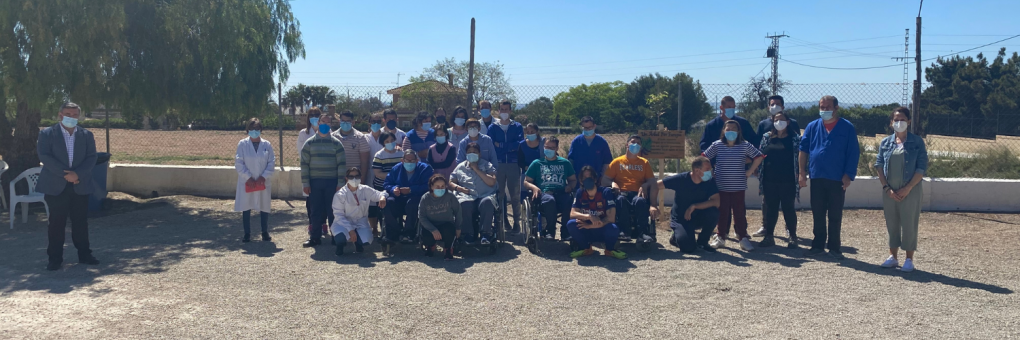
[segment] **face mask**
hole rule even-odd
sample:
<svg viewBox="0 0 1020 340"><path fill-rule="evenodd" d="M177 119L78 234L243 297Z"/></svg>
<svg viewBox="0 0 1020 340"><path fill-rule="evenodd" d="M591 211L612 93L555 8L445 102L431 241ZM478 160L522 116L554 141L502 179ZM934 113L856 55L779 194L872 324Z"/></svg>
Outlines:
<svg viewBox="0 0 1020 340"><path fill-rule="evenodd" d="M317 126L318 124L319 118L316 118L314 117L309 119L310 125L311 126Z"/></svg>
<svg viewBox="0 0 1020 340"><path fill-rule="evenodd" d="M469 162L474 163L475 163L479 161L479 154L475 153L470 153L466 155L466 158Z"/></svg>
<svg viewBox="0 0 1020 340"><path fill-rule="evenodd" d="M735 115L735 108L726 108L724 112L725 116L730 119L732 119Z"/></svg>
<svg viewBox="0 0 1020 340"><path fill-rule="evenodd" d="M535 141L537 138L537 134L527 134L526 137L527 141Z"/></svg>
<svg viewBox="0 0 1020 340"><path fill-rule="evenodd" d="M491 116L491 112L490 109L482 109L481 108L480 113L483 118L488 118Z"/></svg>
<svg viewBox="0 0 1020 340"><path fill-rule="evenodd" d="M436 197L441 197L445 194L446 190L444 189L435 189L433 190Z"/></svg>
<svg viewBox="0 0 1020 340"><path fill-rule="evenodd" d="M462 126L465 124L466 120L467 119L461 118L455 118L454 121L457 126Z"/></svg>
<svg viewBox="0 0 1020 340"><path fill-rule="evenodd" d="M788 125L788 122L786 121L778 121L774 123L775 128L779 131L781 131L785 130Z"/></svg>
<svg viewBox="0 0 1020 340"><path fill-rule="evenodd" d="M584 188L587 190L591 190L595 188L595 183L593 179L591 178L585 178L582 183L583 183Z"/></svg>
<svg viewBox="0 0 1020 340"><path fill-rule="evenodd" d="M583 129L583 134L585 137L589 137L593 135L594 135L595 132L594 129L590 130L585 129L584 131Z"/></svg>
<svg viewBox="0 0 1020 340"><path fill-rule="evenodd" d="M257 130L252 130L247 132L250 138L255 139L259 138L261 134L261 131Z"/></svg>
<svg viewBox="0 0 1020 340"><path fill-rule="evenodd" d="M901 133L907 130L908 126L909 126L907 122L905 121L897 121L893 123L893 129L897 132Z"/></svg>
<svg viewBox="0 0 1020 340"><path fill-rule="evenodd" d="M357 188L360 184L360 179L356 178L354 179L349 179L347 180L348 184L351 188Z"/></svg>
<svg viewBox="0 0 1020 340"><path fill-rule="evenodd" d="M509 119L509 113L500 113L500 117L502 120L506 120Z"/></svg>
<svg viewBox="0 0 1020 340"><path fill-rule="evenodd" d="M405 170L409 172L414 170L416 168L417 164L415 163L405 163L407 162L403 163L403 168L404 166Z"/></svg>
<svg viewBox="0 0 1020 340"><path fill-rule="evenodd" d="M349 122L341 122L340 125L340 129L345 132L347 132L351 131L352 127L352 124Z"/></svg>
<svg viewBox="0 0 1020 340"><path fill-rule="evenodd" d="M437 136L436 138L436 142L441 144L446 143L446 136Z"/></svg>
<svg viewBox="0 0 1020 340"><path fill-rule="evenodd" d="M393 151L395 148L395 142L391 142L389 143L385 143L385 149L388 151Z"/></svg>
<svg viewBox="0 0 1020 340"><path fill-rule="evenodd" d="M640 152L641 148L641 145L639 144L629 144L628 149L628 151L632 154L636 155Z"/></svg>
<svg viewBox="0 0 1020 340"><path fill-rule="evenodd" d="M468 129L469 136L472 137L477 137L479 133L479 130L474 128L470 128L472 129Z"/></svg>
<svg viewBox="0 0 1020 340"><path fill-rule="evenodd" d="M832 119L833 111L820 111L819 113L821 118L824 120L830 120Z"/></svg>
<svg viewBox="0 0 1020 340"><path fill-rule="evenodd" d="M705 171L701 177L701 180L704 181L708 181L712 179L712 171L710 170L706 171Z"/></svg>
<svg viewBox="0 0 1020 340"><path fill-rule="evenodd" d="M331 129L330 130L330 126L326 124L321 124L318 129L321 134L329 134Z"/></svg>
<svg viewBox="0 0 1020 340"><path fill-rule="evenodd" d="M737 139L738 135L736 131L726 131L724 134L726 139L729 141L734 141Z"/></svg>
<svg viewBox="0 0 1020 340"><path fill-rule="evenodd" d="M395 129L397 126L397 122L394 120L390 120L386 122L386 127L391 130Z"/></svg>
<svg viewBox="0 0 1020 340"><path fill-rule="evenodd" d="M783 109L781 106L777 105L772 105L769 109L770 114L775 114L783 111Z"/></svg>
<svg viewBox="0 0 1020 340"><path fill-rule="evenodd" d="M381 124L377 123L373 123L372 125L371 123L371 128L372 132L379 132L381 128Z"/></svg>
<svg viewBox="0 0 1020 340"><path fill-rule="evenodd" d="M68 128L75 128L78 122L78 119L69 117L68 116L64 116L61 122L63 126L67 127Z"/></svg>
<svg viewBox="0 0 1020 340"><path fill-rule="evenodd" d="M438 124L446 124L446 120L445 116L438 116L435 118Z"/></svg>
<svg viewBox="0 0 1020 340"><path fill-rule="evenodd" d="M548 158L552 158L556 156L556 151L551 149L544 149L544 153L547 159Z"/></svg>
<svg viewBox="0 0 1020 340"><path fill-rule="evenodd" d="M429 122L425 122L423 123L422 124L422 129L427 130L431 128L431 123Z"/></svg>

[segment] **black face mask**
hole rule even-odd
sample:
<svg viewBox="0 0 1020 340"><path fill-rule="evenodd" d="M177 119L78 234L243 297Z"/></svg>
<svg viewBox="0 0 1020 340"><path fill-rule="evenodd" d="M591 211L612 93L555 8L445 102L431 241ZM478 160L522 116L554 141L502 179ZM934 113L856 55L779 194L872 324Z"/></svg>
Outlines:
<svg viewBox="0 0 1020 340"><path fill-rule="evenodd" d="M394 120L390 120L386 122L386 127L391 130L396 128L397 126L397 122Z"/></svg>
<svg viewBox="0 0 1020 340"><path fill-rule="evenodd" d="M595 188L595 183L593 179L591 178L587 178L582 181L583 185L586 190L591 190Z"/></svg>
<svg viewBox="0 0 1020 340"><path fill-rule="evenodd" d="M446 124L446 120L445 116L437 116L435 119L438 124Z"/></svg>

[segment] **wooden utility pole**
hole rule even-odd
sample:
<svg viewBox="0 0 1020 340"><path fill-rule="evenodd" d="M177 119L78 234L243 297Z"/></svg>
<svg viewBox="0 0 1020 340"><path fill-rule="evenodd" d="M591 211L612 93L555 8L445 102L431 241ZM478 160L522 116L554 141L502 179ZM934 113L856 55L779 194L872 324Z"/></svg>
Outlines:
<svg viewBox="0 0 1020 340"><path fill-rule="evenodd" d="M470 48L468 78L467 92L468 110L471 111L474 103L473 93L474 89L474 61L475 39L475 18L471 18L470 35Z"/></svg>
<svg viewBox="0 0 1020 340"><path fill-rule="evenodd" d="M279 147L280 153L279 158L280 170L284 171L283 167L284 165L284 155L283 150L284 148L282 135L283 133L282 125L283 127L283 120L282 97L282 83L278 83L278 111L279 141Z"/></svg>

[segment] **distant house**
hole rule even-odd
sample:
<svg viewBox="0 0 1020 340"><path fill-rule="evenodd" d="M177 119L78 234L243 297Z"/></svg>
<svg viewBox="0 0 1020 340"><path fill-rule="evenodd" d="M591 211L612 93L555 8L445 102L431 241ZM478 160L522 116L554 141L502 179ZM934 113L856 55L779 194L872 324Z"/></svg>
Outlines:
<svg viewBox="0 0 1020 340"><path fill-rule="evenodd" d="M443 107L448 114L452 114L453 108L459 105L470 107L467 103L467 93L465 89L454 86L451 77L448 83L432 80L408 84L403 86L388 90L387 94L392 95L392 105L397 111L401 129L409 129L417 112L423 110L432 113L437 107Z"/></svg>

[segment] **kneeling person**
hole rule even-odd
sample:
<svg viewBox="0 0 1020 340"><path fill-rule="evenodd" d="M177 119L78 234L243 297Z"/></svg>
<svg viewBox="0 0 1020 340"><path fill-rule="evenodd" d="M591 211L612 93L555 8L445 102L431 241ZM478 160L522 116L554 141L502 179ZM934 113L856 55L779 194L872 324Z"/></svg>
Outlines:
<svg viewBox="0 0 1020 340"><path fill-rule="evenodd" d="M429 180L430 191L422 197L418 211L418 219L425 230L422 234L423 244L426 250L426 256L432 256L437 242L441 240L444 244L444 257L448 260L453 259L453 243L456 238L460 237L462 221L461 214L461 207L455 195L446 193L447 181L442 174L435 174Z"/></svg>
<svg viewBox="0 0 1020 340"><path fill-rule="evenodd" d="M363 252L364 244L370 244L373 240L373 232L368 220L368 214L371 203L377 203L379 208L385 208L387 195L368 186L361 184L362 172L358 167L347 169L346 176L347 184L334 195L332 205L334 220L331 229L336 246L336 255L341 256L346 243L355 243L357 253Z"/></svg>
<svg viewBox="0 0 1020 340"><path fill-rule="evenodd" d="M583 187L576 194L570 215L571 219L567 224L567 228L572 238L572 249L576 249L569 255L573 258L590 255L596 253L591 248L591 242L602 242L605 246L605 255L624 260L627 257L625 253L614 249L620 232L615 223L615 201L610 188L599 187L595 185L595 172L592 166L584 166L579 173Z"/></svg>
<svg viewBox="0 0 1020 340"><path fill-rule="evenodd" d="M710 160L703 156L695 158L692 162L692 171L671 176L657 182L658 190L670 189L674 191L674 201L672 209L670 227L675 231L669 243L688 253L693 252L698 248L711 252L717 251L708 244L719 218L718 209L720 198L715 181L712 177L712 166ZM699 228L703 229L695 242L695 232ZM652 195L653 205L657 205L657 195Z"/></svg>

